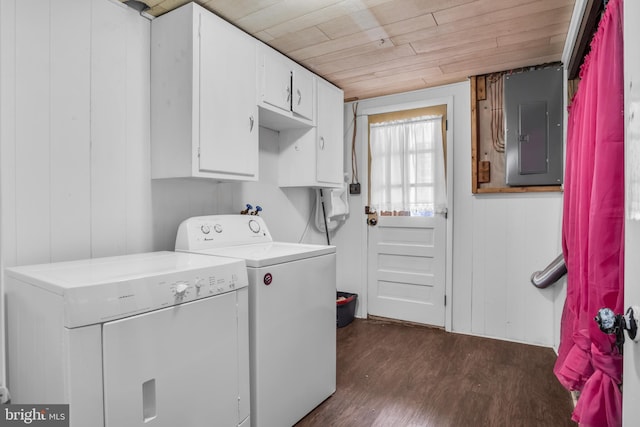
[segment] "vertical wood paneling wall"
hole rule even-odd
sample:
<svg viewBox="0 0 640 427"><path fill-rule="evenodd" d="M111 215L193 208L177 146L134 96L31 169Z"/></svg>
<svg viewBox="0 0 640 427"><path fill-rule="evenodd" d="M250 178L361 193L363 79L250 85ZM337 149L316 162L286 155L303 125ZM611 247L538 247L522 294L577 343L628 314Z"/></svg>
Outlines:
<svg viewBox="0 0 640 427"><path fill-rule="evenodd" d="M45 59L51 63L51 75L49 83L51 97L47 106L51 114L49 139L43 138L43 143L49 142L50 158L46 159L49 169L50 191L48 201L51 207L50 217L50 247L46 249L50 252L39 255L55 261L86 257L91 251L90 225L91 221L91 207L90 203L91 185L90 141L91 137L90 119L91 95L91 20L86 18L91 16L92 7L91 2L80 2L76 0L62 0L62 4L56 1L56 7L51 7L49 20L50 30L49 52L45 52ZM29 172L24 162L17 162L16 167ZM21 192L20 184L16 181L16 188ZM46 198L47 194L43 193L39 197Z"/></svg>
<svg viewBox="0 0 640 427"><path fill-rule="evenodd" d="M472 228L472 284L471 288L472 296L471 330L473 334L504 338L515 341L522 341L553 346L555 333L554 303L563 285L562 280L556 285L543 290L535 288L530 282L531 273L541 270L560 253L562 196L550 193L545 195L537 194L489 196L475 196L473 207Z"/></svg>
<svg viewBox="0 0 640 427"><path fill-rule="evenodd" d="M51 244L50 225L51 217L50 184L51 172L49 162L51 151L49 136L51 125L51 96L50 85L51 55L49 49L49 37L51 33L50 12L48 2L25 2L17 1L15 15L29 17L29 25L16 25L15 69L16 73L15 89L16 93L15 116L16 137L14 175L16 184L22 191L16 192L15 202L16 214L16 234L19 238L16 243L16 259L28 261L42 259L47 259ZM22 164L28 167L17 167Z"/></svg>
<svg viewBox="0 0 640 427"><path fill-rule="evenodd" d="M161 250L173 250L178 223L189 216L229 211L231 196L215 182L179 180L150 181L150 22L131 9L112 0L0 0L0 269L12 266ZM4 383L5 374L1 372L0 383Z"/></svg>
<svg viewBox="0 0 640 427"><path fill-rule="evenodd" d="M3 0L2 26L12 26L3 39L2 63L15 70L14 75L3 75L3 88L13 88L13 95L3 105L3 124L12 129L2 140L2 256L6 266L103 256L152 250L151 187L149 176L149 21L122 5L105 0L41 0L30 2Z"/></svg>

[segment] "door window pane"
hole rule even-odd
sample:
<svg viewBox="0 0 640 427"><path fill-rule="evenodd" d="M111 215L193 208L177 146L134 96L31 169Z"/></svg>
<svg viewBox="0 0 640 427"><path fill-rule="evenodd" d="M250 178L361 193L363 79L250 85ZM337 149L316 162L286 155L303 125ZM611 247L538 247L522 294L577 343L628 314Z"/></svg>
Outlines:
<svg viewBox="0 0 640 427"><path fill-rule="evenodd" d="M370 145L371 165L370 169L371 195L370 206L382 215L432 216L436 212L446 206L443 145L442 140L442 116L423 116L415 118L370 124Z"/></svg>

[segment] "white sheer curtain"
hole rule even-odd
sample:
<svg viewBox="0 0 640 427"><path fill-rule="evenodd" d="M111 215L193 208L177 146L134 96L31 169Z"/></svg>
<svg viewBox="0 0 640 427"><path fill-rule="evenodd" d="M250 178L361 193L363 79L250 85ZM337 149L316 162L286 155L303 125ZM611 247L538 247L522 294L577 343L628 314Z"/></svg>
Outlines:
<svg viewBox="0 0 640 427"><path fill-rule="evenodd" d="M376 123L370 124L371 182L371 207L383 215L431 216L446 209L447 204L446 195L445 166L442 138L442 116L432 115L403 120Z"/></svg>

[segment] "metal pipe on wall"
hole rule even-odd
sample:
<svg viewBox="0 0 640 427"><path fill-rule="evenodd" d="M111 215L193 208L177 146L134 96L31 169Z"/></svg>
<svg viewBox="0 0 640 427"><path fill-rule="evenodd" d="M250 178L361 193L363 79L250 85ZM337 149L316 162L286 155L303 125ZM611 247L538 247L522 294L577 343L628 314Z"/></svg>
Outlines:
<svg viewBox="0 0 640 427"><path fill-rule="evenodd" d="M540 289L546 288L558 281L563 276L567 273L567 269L562 252L543 270L534 272L531 277L531 281L533 285Z"/></svg>

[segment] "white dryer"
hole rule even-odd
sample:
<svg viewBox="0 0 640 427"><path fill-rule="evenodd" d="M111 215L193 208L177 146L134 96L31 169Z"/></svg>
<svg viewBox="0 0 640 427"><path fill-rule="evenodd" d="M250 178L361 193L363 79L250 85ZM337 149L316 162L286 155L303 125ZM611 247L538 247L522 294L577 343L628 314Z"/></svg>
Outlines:
<svg viewBox="0 0 640 427"><path fill-rule="evenodd" d="M164 427L249 426L248 281L244 262L225 258L173 252L155 252L142 254L11 268L6 270L6 291L8 339L8 383L14 404L69 404L71 427L119 427L152 426Z"/></svg>
<svg viewBox="0 0 640 427"><path fill-rule="evenodd" d="M218 215L189 218L179 226L175 250L242 259L246 261L249 283L251 425L255 427L284 427L293 425L336 391L336 260L334 246L274 242L262 217L250 215Z"/></svg>

